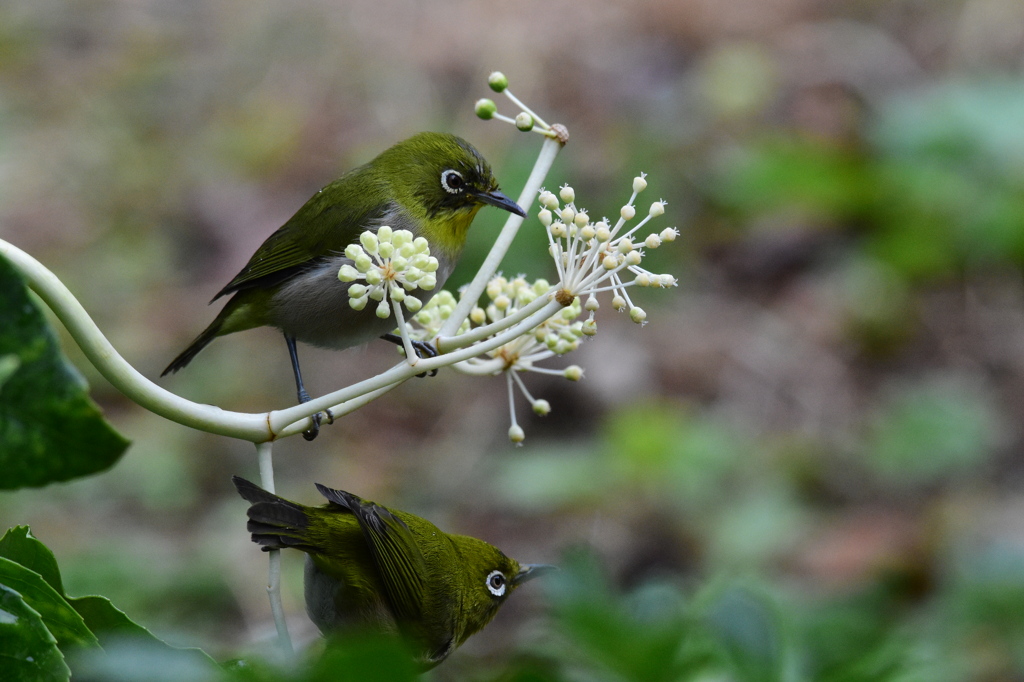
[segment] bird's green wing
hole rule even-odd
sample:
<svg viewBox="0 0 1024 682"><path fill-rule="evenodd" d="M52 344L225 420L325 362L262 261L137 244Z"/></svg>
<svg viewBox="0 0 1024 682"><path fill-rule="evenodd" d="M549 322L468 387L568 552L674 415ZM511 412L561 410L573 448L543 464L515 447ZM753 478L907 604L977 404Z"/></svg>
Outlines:
<svg viewBox="0 0 1024 682"><path fill-rule="evenodd" d="M365 501L353 494L316 484L318 489L328 500L349 510L355 515L376 563L390 603L396 616L401 620L414 621L421 618L425 591L426 562L408 525L387 509L372 502Z"/></svg>
<svg viewBox="0 0 1024 682"><path fill-rule="evenodd" d="M374 199L379 194L368 178L353 171L326 186L304 204L295 215L269 237L257 250L246 265L213 299L253 286L259 281L262 286L268 284L267 279L283 280L294 272L321 257L342 253L347 246L358 238L359 233L385 212L388 203Z"/></svg>

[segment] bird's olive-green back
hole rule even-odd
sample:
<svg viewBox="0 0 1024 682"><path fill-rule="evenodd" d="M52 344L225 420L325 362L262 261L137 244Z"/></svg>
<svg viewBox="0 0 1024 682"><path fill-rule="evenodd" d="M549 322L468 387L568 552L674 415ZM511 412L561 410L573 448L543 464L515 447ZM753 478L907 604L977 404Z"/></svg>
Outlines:
<svg viewBox="0 0 1024 682"><path fill-rule="evenodd" d="M383 593L400 630L421 648L425 662L435 665L491 620L514 586L513 580L519 571L519 564L488 543L471 537L444 533L429 521L408 513L389 509L347 493L320 487L331 502L327 506L309 510L310 521L309 534L322 549L313 556L321 570L366 593L365 599ZM488 588L488 578L499 570L503 576L501 593ZM360 547L353 539L353 522L357 523L365 543Z"/></svg>
<svg viewBox="0 0 1024 682"><path fill-rule="evenodd" d="M488 164L468 142L452 135L440 133L421 133L393 146L365 165L352 170L320 190L301 207L299 211L262 244L239 274L213 298L255 286L269 286L285 279L319 259L340 254L367 229L376 229L388 218L412 227L429 241L432 250L441 250L448 258L457 258L464 244L469 227L481 204L473 199L472 192L453 193L445 190L441 178L446 170L457 170L469 187L484 193L498 187Z"/></svg>

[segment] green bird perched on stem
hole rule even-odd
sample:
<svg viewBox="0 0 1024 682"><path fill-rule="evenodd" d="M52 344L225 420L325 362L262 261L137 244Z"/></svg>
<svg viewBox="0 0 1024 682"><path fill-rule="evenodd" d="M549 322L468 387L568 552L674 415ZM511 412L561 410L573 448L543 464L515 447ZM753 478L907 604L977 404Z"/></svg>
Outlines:
<svg viewBox="0 0 1024 682"><path fill-rule="evenodd" d="M211 324L164 370L161 376L180 370L216 337L265 325L282 330L289 350L300 403L311 400L303 385L295 344L299 341L326 348L343 349L381 336L395 343L397 338L388 333L397 326L393 315L380 319L372 309L356 310L349 305L348 289L352 282L340 282L338 274L343 265L353 265L343 252L365 231L376 231L382 226L407 230L427 240L431 255L437 258L436 287L440 289L458 261L470 226L479 209L488 204L525 217L525 211L500 191L489 165L474 147L457 136L439 133L421 133L389 148L370 162L351 171L318 191L301 209L261 245L243 269L210 302L228 294L234 294ZM321 417L318 413L304 436L309 441L317 436ZM418 352L432 352L420 345Z"/></svg>
<svg viewBox="0 0 1024 682"><path fill-rule="evenodd" d="M293 548L306 552L305 579L305 603L310 618L323 633L360 626L405 636L415 648L420 662L428 668L438 664L491 620L513 590L529 580L555 568L547 565L520 564L489 544L473 537L444 533L428 521L410 513L389 509L346 492L316 485L328 503L322 507L309 507L285 500L236 475L233 481L241 496L251 503L247 528L263 550Z"/></svg>

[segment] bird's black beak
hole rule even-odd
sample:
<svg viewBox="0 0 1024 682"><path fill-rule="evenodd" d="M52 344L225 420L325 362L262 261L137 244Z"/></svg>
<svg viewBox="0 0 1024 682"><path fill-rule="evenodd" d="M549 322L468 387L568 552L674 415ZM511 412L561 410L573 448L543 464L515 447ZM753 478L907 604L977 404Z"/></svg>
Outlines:
<svg viewBox="0 0 1024 682"><path fill-rule="evenodd" d="M556 566L543 564L526 564L521 566L520 571L513 577L512 581L513 587L517 587L522 584L539 576L548 573L559 570Z"/></svg>
<svg viewBox="0 0 1024 682"><path fill-rule="evenodd" d="M521 217L526 217L526 212L514 201L498 190L494 190L487 192L481 192L474 195L477 201L502 209L515 214Z"/></svg>

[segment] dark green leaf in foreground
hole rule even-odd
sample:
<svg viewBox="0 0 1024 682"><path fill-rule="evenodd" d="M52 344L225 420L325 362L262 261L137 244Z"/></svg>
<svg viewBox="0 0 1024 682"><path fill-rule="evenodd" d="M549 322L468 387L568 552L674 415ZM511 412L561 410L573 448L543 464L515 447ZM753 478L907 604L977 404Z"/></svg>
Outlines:
<svg viewBox="0 0 1024 682"><path fill-rule="evenodd" d="M3 673L3 679L10 682L58 682L69 679L70 672L52 634L47 629L38 613L25 603L19 593L10 588L0 584L0 669Z"/></svg>
<svg viewBox="0 0 1024 682"><path fill-rule="evenodd" d="M88 396L85 381L62 355L54 334L29 294L21 278L5 259L0 258L0 489L14 489L29 486L40 486L96 473L112 466L127 448L128 442L103 419L99 409Z"/></svg>
<svg viewBox="0 0 1024 682"><path fill-rule="evenodd" d="M151 653L162 648L172 652L177 660L191 660L198 666L212 667L216 663L199 649L180 649L169 646L144 627L136 623L111 603L109 599L101 596L89 596L70 598L64 593L59 567L53 554L46 545L33 536L27 526L18 526L8 530L0 540L0 560L7 559L41 576L48 586L72 608L104 648L113 646L119 650L129 650L136 644ZM5 582L0 575L0 585Z"/></svg>
<svg viewBox="0 0 1024 682"><path fill-rule="evenodd" d="M98 646L99 642L86 625L83 619L68 603L63 596L56 592L39 574L8 559L0 557L0 584L18 592L29 606L39 613L46 627L56 639L60 647L65 651L70 647L81 646Z"/></svg>

